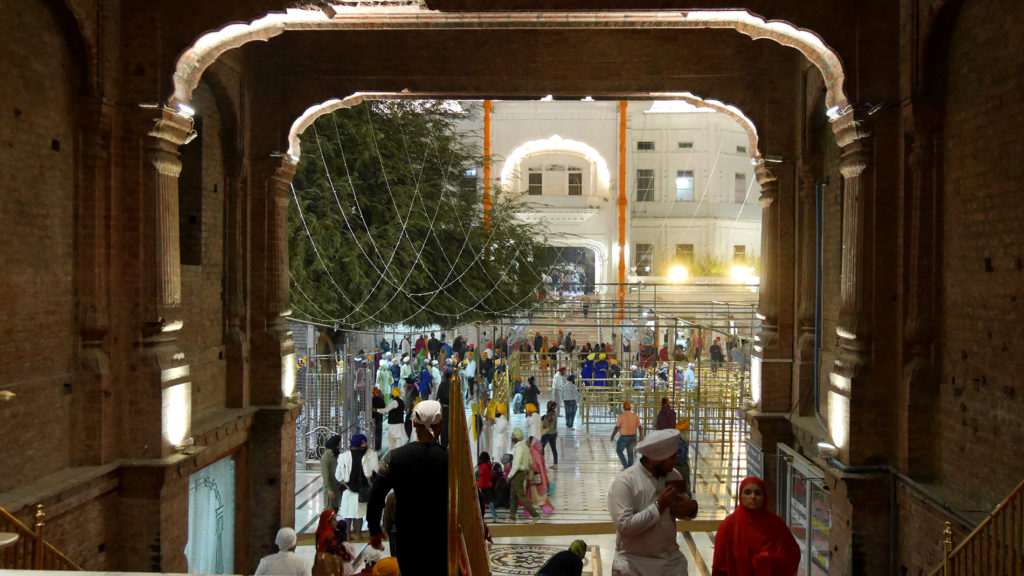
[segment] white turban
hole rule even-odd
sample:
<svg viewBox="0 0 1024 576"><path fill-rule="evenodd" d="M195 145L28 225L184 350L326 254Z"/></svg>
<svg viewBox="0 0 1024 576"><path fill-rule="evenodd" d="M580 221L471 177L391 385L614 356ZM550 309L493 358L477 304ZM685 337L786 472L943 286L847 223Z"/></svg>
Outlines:
<svg viewBox="0 0 1024 576"><path fill-rule="evenodd" d="M279 529L276 536L275 541L276 544L281 551L287 551L296 545L297 539L296 533L294 529L290 527L284 527Z"/></svg>
<svg viewBox="0 0 1024 576"><path fill-rule="evenodd" d="M432 400L428 400L417 403L412 414L414 424L420 424L426 427L429 432L433 435L433 426L441 422L443 418L442 413L442 407L439 401Z"/></svg>
<svg viewBox="0 0 1024 576"><path fill-rule="evenodd" d="M678 453L680 435L678 430L672 429L666 429L662 430L657 430L648 434L641 442L636 445L636 451L652 460L664 460Z"/></svg>
<svg viewBox="0 0 1024 576"><path fill-rule="evenodd" d="M387 364L387 360L383 359L382 358L379 362L379 367L385 367Z"/></svg>

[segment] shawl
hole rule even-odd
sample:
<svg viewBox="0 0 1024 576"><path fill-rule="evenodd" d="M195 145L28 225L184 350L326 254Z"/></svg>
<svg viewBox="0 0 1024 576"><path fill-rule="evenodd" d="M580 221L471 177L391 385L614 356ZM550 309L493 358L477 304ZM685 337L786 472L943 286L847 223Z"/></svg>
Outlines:
<svg viewBox="0 0 1024 576"><path fill-rule="evenodd" d="M749 476L740 483L740 494L748 484L757 483L765 494L763 505L759 510L749 510L742 506L739 496L736 510L724 520L716 534L713 567L713 575L724 574L730 576L792 576L796 574L801 558L800 549L787 525L780 517L768 510L768 496L763 479Z"/></svg>

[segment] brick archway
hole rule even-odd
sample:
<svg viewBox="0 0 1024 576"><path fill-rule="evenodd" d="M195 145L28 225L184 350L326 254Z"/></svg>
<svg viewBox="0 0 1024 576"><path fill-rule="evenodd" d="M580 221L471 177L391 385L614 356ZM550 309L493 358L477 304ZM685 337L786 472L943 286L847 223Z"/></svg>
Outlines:
<svg viewBox="0 0 1024 576"><path fill-rule="evenodd" d="M743 10L643 11L558 11L536 13L518 12L439 12L425 9L420 2L410 0L371 8L353 8L337 6L331 18L321 9L292 9L268 14L247 24L231 24L202 36L179 57L173 77L173 93L168 102L172 109L189 111L193 92L205 70L225 52L255 41L267 41L288 31L311 30L410 30L553 29L557 30L616 29L731 29L754 39L767 39L797 50L818 69L825 82L827 107L842 114L851 111L850 103L844 91L845 73L838 55L816 34L782 21L769 21Z"/></svg>

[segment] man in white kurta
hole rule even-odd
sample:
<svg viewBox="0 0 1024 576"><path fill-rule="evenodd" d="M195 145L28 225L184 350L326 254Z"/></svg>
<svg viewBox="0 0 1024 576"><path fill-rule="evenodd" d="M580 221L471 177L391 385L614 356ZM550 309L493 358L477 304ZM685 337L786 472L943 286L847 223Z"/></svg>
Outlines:
<svg viewBox="0 0 1024 576"><path fill-rule="evenodd" d="M682 505L690 501L678 484L672 482L683 480L674 467L679 435L678 431L671 429L652 432L636 447L642 457L630 467L620 473L613 482L608 497L608 508L617 533L615 558L612 567L612 576L687 576L687 562L677 543L676 519L680 517L692 518L696 511L695 505L691 514L684 516Z"/></svg>
<svg viewBox="0 0 1024 576"><path fill-rule="evenodd" d="M278 531L275 541L279 549L279 553L268 555L261 559L255 572L256 576L311 576L311 566L293 551L298 539L293 528L285 527Z"/></svg>

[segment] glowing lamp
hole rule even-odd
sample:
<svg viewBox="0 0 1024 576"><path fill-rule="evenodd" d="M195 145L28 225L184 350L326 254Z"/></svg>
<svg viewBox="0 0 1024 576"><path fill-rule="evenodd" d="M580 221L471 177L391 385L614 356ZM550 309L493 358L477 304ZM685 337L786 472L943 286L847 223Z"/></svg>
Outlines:
<svg viewBox="0 0 1024 576"><path fill-rule="evenodd" d="M688 271L686 267L681 265L678 265L671 268L669 274L670 281L673 283L680 283L685 282L688 276Z"/></svg>

